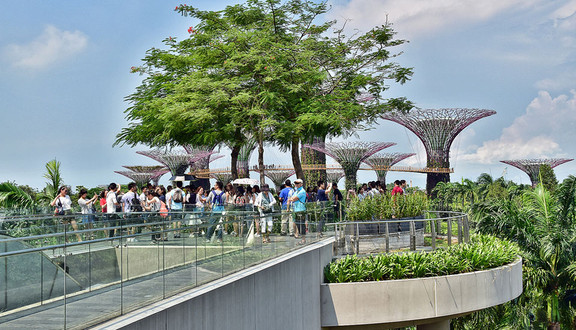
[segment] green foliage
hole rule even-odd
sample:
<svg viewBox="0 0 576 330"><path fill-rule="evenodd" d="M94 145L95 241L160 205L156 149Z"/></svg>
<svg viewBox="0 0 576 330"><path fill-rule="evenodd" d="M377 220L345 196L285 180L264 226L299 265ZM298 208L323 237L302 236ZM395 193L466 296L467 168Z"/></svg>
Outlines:
<svg viewBox="0 0 576 330"><path fill-rule="evenodd" d="M226 142L236 145L244 142L246 132L256 131L265 135L264 139L288 148L297 149L300 141L313 136L340 135L374 122L382 112L394 109L406 111L412 107L412 103L402 98L387 100L381 96L389 87L390 81L403 84L412 76L412 69L402 67L391 61L396 55L390 49L405 42L394 37L395 33L389 25L373 28L369 32L346 36L335 21L317 23L328 10L326 3L301 0L250 0L243 4L231 5L220 11L204 11L185 5L177 6L177 12L198 22L190 31L190 37L179 42L172 38L164 40L167 49L149 49L142 65L132 70L145 76L144 82L126 99L132 104L125 112L130 125L117 134L117 144L161 146L179 144L203 145ZM302 175L298 152L292 155L298 176ZM368 99L359 97L369 93Z"/></svg>
<svg viewBox="0 0 576 330"><path fill-rule="evenodd" d="M9 182L0 183L0 208L6 208L11 209L15 208L22 209L26 209L33 208L36 204L32 196L25 190L13 183Z"/></svg>
<svg viewBox="0 0 576 330"><path fill-rule="evenodd" d="M378 194L371 198L367 197L361 201L357 198L352 200L348 207L346 215L348 221L370 221L374 219L385 219L413 217L422 215L428 208L428 197L422 192L415 192L411 194L392 196L389 194Z"/></svg>
<svg viewBox="0 0 576 330"><path fill-rule="evenodd" d="M44 176L48 181L43 191L37 195L37 202L41 205L47 205L54 199L58 192L59 187L63 185L64 181L61 175L60 168L61 163L55 159L54 159L45 164L46 172Z"/></svg>
<svg viewBox="0 0 576 330"><path fill-rule="evenodd" d="M574 319L574 314L570 305L558 303L560 298L571 290L576 289L576 247L574 243L576 239L576 177L570 176L552 193L541 184L518 195L514 195L506 199L486 200L474 206L472 215L477 231L481 233L490 233L504 239L516 242L520 247L524 262L525 292L515 307L536 316L536 324L547 325L559 321L568 328ZM567 318L566 315L572 315L571 321L561 321Z"/></svg>
<svg viewBox="0 0 576 330"><path fill-rule="evenodd" d="M556 188L558 186L558 182L554 171L550 165L548 164L541 164L539 170L539 180L546 189L547 190L553 192Z"/></svg>
<svg viewBox="0 0 576 330"><path fill-rule="evenodd" d="M487 235L472 235L470 244L460 244L428 253L384 254L372 255L367 257L347 256L331 263L325 267L324 271L326 283L334 283L376 281L428 277L464 273L495 268L512 262L517 259L520 251L516 244Z"/></svg>

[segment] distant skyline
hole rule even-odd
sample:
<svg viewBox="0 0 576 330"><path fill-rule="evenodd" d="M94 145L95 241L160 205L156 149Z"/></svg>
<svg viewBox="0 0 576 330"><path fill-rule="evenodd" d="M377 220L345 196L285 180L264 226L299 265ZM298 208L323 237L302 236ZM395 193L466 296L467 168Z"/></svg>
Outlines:
<svg viewBox="0 0 576 330"><path fill-rule="evenodd" d="M474 180L483 172L520 183L530 183L528 176L519 170L498 162L507 159L550 157L576 158L576 55L576 0L482 0L333 0L327 19L336 19L348 29L368 30L374 26L391 22L399 37L409 40L395 60L404 66L414 67L414 79L402 86L392 85L386 97L406 96L421 108L459 107L493 109L497 115L479 120L461 133L454 143L451 153L452 181L468 178ZM3 25L0 35L0 108L2 116L3 142L0 147L0 181L13 181L40 189L45 186L44 164L54 158L61 162L64 181L69 185L95 186L112 182L127 183L128 179L113 172L125 165L155 165L154 161L134 152L148 148L112 147L115 137L126 124L123 111L129 106L124 100L141 82L142 76L130 73L130 67L140 65L147 49L162 46L161 40L170 36L180 39L188 37L187 29L196 22L173 12L179 1L66 1L50 2L35 0L26 3L5 2L0 15ZM395 123L380 121L372 130L351 135L347 140L390 141L399 144L382 152L415 152L419 154L398 164L425 167L425 156L422 145L412 133ZM425 174L389 172L388 181L403 178L421 187L425 187ZM268 164L290 164L290 156L273 148L267 148L265 160ZM238 1L203 1L189 4L204 10L216 10ZM559 181L576 172L576 160L557 167L555 171ZM360 171L358 181L376 180L374 171ZM214 168L229 166L229 153L223 148L226 157L213 163ZM160 182L167 184L168 174ZM256 153L251 162L256 164Z"/></svg>

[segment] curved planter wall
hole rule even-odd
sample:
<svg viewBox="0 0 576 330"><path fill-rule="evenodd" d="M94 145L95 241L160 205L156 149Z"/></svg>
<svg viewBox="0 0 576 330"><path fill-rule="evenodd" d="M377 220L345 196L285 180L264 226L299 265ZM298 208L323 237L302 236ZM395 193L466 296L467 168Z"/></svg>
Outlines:
<svg viewBox="0 0 576 330"><path fill-rule="evenodd" d="M321 303L322 327L374 325L390 325L396 327L438 322L509 301L519 296L522 292L522 260L518 259L513 263L493 269L483 271L445 276L391 281L325 284L321 285Z"/></svg>

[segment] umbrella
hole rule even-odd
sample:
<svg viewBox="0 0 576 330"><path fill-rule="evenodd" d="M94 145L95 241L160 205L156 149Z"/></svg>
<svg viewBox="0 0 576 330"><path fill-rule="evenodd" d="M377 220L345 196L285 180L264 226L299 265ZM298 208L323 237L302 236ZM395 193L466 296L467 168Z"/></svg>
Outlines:
<svg viewBox="0 0 576 330"><path fill-rule="evenodd" d="M232 184L249 185L255 185L259 184L259 180L255 179L245 178L240 178L233 181L232 180Z"/></svg>
<svg viewBox="0 0 576 330"><path fill-rule="evenodd" d="M184 175L177 175L170 178L170 181L192 181L198 179L193 175L186 174Z"/></svg>

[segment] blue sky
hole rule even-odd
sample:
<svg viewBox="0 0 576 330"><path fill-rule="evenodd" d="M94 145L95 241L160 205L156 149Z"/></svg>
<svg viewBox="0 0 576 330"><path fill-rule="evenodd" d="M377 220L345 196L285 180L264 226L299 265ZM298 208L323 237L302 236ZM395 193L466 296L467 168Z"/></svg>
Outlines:
<svg viewBox="0 0 576 330"><path fill-rule="evenodd" d="M402 86L391 86L388 96L406 96L422 108L453 107L484 108L496 110L497 115L480 120L461 133L452 148L453 181L463 178L475 179L483 171L499 177L507 166L498 160L543 157L575 157L576 150L576 0L333 0L329 17L347 23L348 28L365 31L376 25L392 22L399 37L410 40L397 60L401 65L415 67L413 80ZM0 101L2 140L0 147L0 181L9 180L39 188L44 186L44 164L54 158L62 162L62 173L66 184L92 186L128 180L114 173L125 165L151 165L155 162L134 152L145 148L112 147L116 135L126 124L123 111L129 106L124 100L140 83L142 77L130 73L130 67L139 65L149 47L162 47L161 40L167 37L186 38L187 28L195 22L172 11L181 2L165 1L76 1L27 1L26 6L14 1L3 3L0 19L3 23L0 32ZM394 123L383 121L372 130L347 138L375 141L391 141L399 143L389 152L418 152L418 156L404 161L404 165L425 166L425 157L420 143L412 133ZM289 164L290 157L270 147L265 158L268 163ZM392 172L387 179L403 178L424 187L425 175ZM217 1L196 1L188 4L203 9L218 9L233 2ZM576 161L556 167L559 180L576 173ZM505 178L524 183L529 182L528 177L517 169L508 167ZM364 171L359 174L362 181L374 180L374 172ZM230 156L226 157L216 162L215 166L228 166Z"/></svg>

